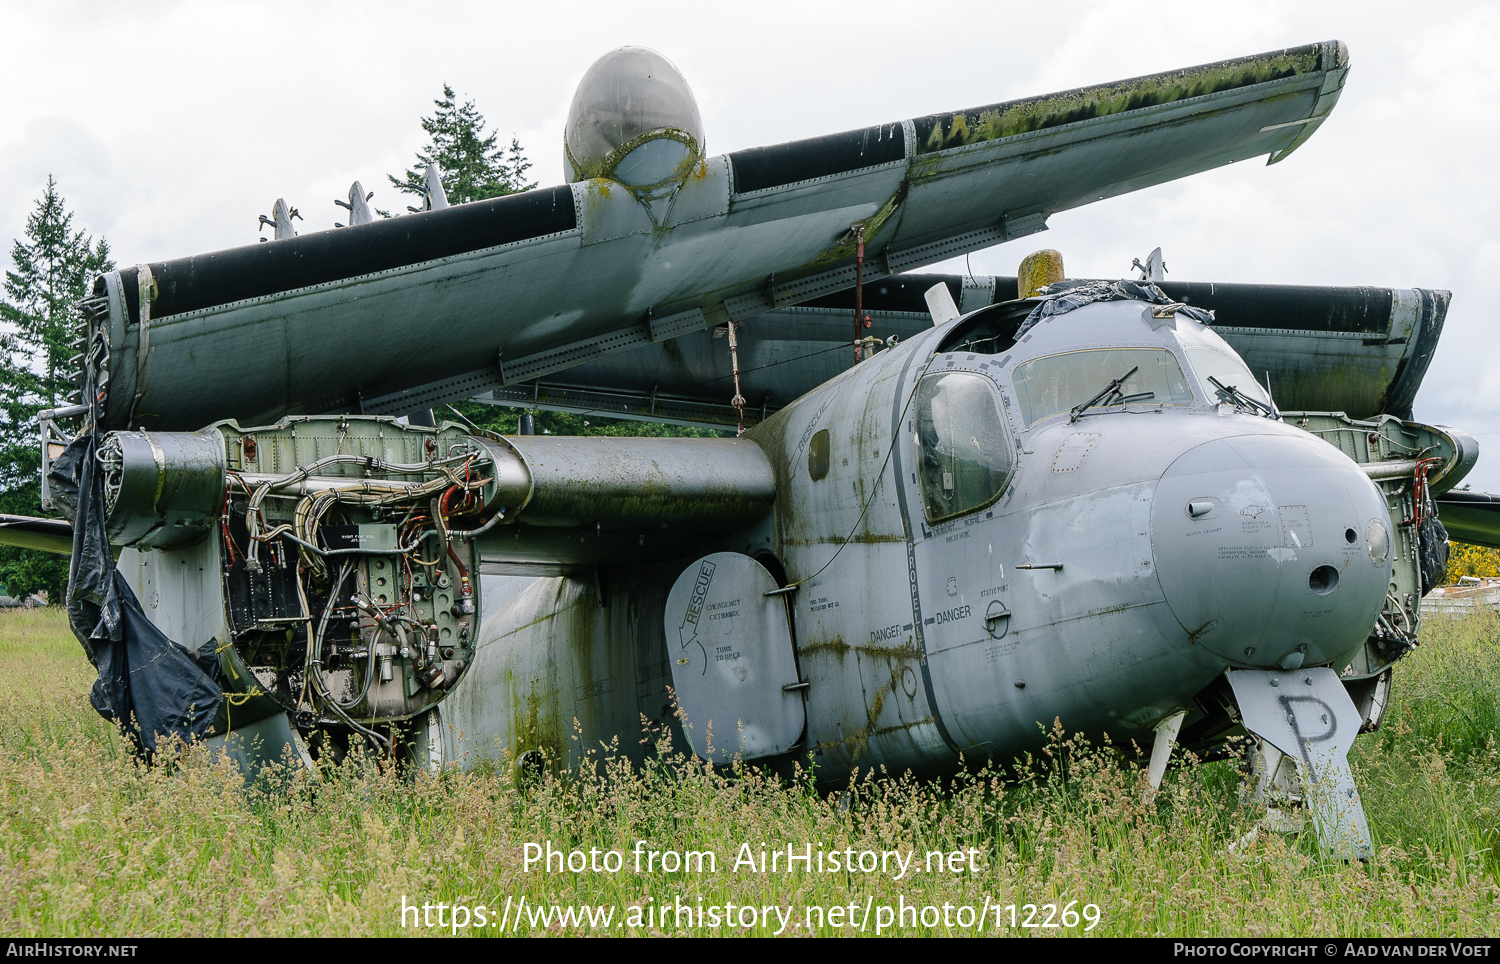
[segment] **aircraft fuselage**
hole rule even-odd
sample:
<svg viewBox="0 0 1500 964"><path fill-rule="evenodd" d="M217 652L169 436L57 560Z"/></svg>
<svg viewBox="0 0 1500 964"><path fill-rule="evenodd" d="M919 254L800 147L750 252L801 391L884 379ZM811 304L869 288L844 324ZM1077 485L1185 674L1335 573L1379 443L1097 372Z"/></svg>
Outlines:
<svg viewBox="0 0 1500 964"><path fill-rule="evenodd" d="M761 558L782 584L797 583L789 607L799 684L781 698L805 701L806 731L785 757L814 760L831 780L872 764L924 773L952 770L960 759L1009 758L1040 743L1055 719L1066 729L1141 741L1163 717L1185 708L1227 668L1343 667L1365 642L1390 590L1394 554L1385 500L1359 466L1328 443L1222 396L1208 375L1254 399L1265 396L1230 348L1208 328L1183 316L1153 320L1147 305L1129 301L1097 304L1042 321L1014 344L989 354L955 321L877 355L794 403L750 433L776 468L776 502L770 517L715 547ZM707 720L687 702L677 712L667 691L679 654L663 606L687 559L657 567L542 580L484 623L473 670L444 706L448 759L543 750L568 761L614 737L634 756L643 716L669 728L712 726L722 746L745 720ZM1073 408L1133 367L1118 395L1074 416Z"/></svg>

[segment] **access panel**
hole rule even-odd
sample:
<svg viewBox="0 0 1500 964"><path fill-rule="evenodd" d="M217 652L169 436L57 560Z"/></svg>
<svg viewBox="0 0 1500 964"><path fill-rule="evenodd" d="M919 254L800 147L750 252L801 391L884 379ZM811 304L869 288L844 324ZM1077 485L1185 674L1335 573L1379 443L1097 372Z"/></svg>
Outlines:
<svg viewBox="0 0 1500 964"><path fill-rule="evenodd" d="M726 763L737 754L747 760L789 752L803 736L805 711L787 613L782 595L766 595L778 588L771 574L751 557L723 551L699 559L678 578L669 594L665 610L666 639L677 700L686 717L684 728L695 754L705 759Z"/></svg>

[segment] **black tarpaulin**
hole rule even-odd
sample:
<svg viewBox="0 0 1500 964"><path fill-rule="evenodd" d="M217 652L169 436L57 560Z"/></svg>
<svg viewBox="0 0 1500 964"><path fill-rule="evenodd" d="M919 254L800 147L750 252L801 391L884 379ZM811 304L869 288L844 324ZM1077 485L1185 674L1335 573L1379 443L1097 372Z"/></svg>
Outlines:
<svg viewBox="0 0 1500 964"><path fill-rule="evenodd" d="M49 478L55 501L73 523L73 546L66 603L71 627L99 674L89 698L97 712L117 725L143 756L150 757L163 737L174 736L189 741L207 736L223 699L214 661L173 641L149 620L128 583L116 568L105 528L106 510L102 470L96 458L98 422L91 420L90 429L74 440L52 465Z"/></svg>
<svg viewBox="0 0 1500 964"><path fill-rule="evenodd" d="M1424 597L1433 588L1441 583L1445 576L1449 553L1448 533L1436 514L1431 514L1426 517L1420 525L1418 538L1419 546L1419 563L1421 586L1421 593Z"/></svg>
<svg viewBox="0 0 1500 964"><path fill-rule="evenodd" d="M49 479L55 491L54 499L73 525L73 544L66 601L70 625L94 665L99 666L99 657L93 641L98 638L113 640L120 638L120 607L114 591L114 560L105 528L105 506L102 475L95 455L96 441L93 433L85 433L71 443L52 467Z"/></svg>
<svg viewBox="0 0 1500 964"><path fill-rule="evenodd" d="M158 740L172 735L188 740L208 735L222 699L220 686L202 670L196 654L173 642L147 618L134 593L118 571L112 572L111 580L120 617L118 640L93 638L99 674L90 694L91 703L100 714L120 726L147 755L156 751Z"/></svg>

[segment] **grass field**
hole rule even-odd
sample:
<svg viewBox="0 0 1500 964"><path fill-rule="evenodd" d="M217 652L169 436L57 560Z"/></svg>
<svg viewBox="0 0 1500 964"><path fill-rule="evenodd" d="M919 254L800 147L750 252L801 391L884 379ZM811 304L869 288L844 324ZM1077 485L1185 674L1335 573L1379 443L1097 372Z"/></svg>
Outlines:
<svg viewBox="0 0 1500 964"><path fill-rule="evenodd" d="M1360 738L1352 755L1376 841L1376 859L1352 866L1321 857L1311 837L1266 837L1232 855L1227 849L1259 816L1239 802L1238 775L1228 762L1174 768L1152 806L1141 804L1141 772L1108 753L1059 737L1018 782L985 772L940 789L899 779L860 779L845 793L827 796L748 773L722 775L677 759L640 773L620 770L603 750L593 774L545 777L520 789L505 774L456 772L413 778L352 764L311 777L292 771L247 790L238 774L196 750L150 771L136 764L86 700L93 674L57 611L0 611L0 932L13 936L382 935L452 932L453 904L463 905L472 933L506 932L739 933L748 907L757 909L748 933L851 933L846 915L873 933L885 912L887 933L1067 934L1089 926L1026 928L1026 904L1071 906L1076 915L1095 905L1098 935L1494 935L1500 932L1500 622L1489 612L1459 621L1429 619L1420 649L1397 668L1394 702L1382 732ZM878 851L964 851L959 873L785 872L786 845ZM525 870L526 844L549 841L558 848L622 852L620 873ZM712 851L716 870L634 872L637 840L645 851ZM542 921L553 905L597 905L612 913L609 924ZM784 853L775 873L732 866L743 844ZM663 924L655 908L705 908L693 927L674 909ZM430 931L400 909L430 903ZM706 909L726 906L732 926L710 927ZM762 908L789 907L787 921Z"/></svg>

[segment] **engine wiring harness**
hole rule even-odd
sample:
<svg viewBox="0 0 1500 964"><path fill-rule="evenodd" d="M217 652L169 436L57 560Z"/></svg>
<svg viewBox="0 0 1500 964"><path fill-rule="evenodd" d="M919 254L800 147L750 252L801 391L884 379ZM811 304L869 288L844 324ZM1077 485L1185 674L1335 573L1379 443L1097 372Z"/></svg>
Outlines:
<svg viewBox="0 0 1500 964"><path fill-rule="evenodd" d="M355 437L344 420L333 438L318 438L314 450L332 442L333 453L297 463L291 471L274 474L258 470L306 447L307 422L281 432L260 431L227 440L230 456L218 529L235 647L257 684L248 691L291 709L303 730L347 729L365 738L385 757L394 753L390 724L415 717L439 701L472 661L479 614L474 538L504 519L504 509L486 504L495 482L492 456L469 435L384 425L375 437ZM391 459L387 449L419 447L421 460Z"/></svg>

